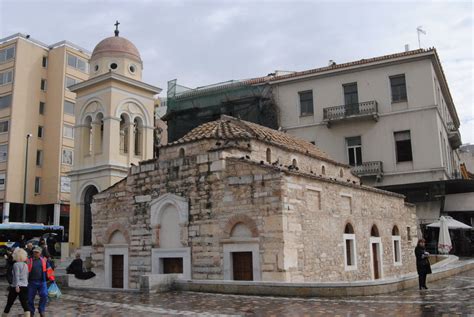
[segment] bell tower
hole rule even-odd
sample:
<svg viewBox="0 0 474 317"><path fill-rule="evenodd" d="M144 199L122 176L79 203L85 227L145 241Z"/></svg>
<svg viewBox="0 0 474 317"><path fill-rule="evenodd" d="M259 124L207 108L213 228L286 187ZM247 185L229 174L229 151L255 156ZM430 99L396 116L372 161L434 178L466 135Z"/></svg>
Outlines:
<svg viewBox="0 0 474 317"><path fill-rule="evenodd" d="M73 85L69 89L76 94L75 115L75 140L73 169L70 174L71 180L70 240L72 249L83 247L83 252L87 257L87 247L95 243L92 232L92 217L90 205L93 196L111 186L126 177L131 164L138 164L139 161L153 158L154 98L162 89L142 82L143 65L139 52L133 43L119 35L118 20L115 24L115 35L104 39L95 46L90 61L90 78L86 81Z"/></svg>

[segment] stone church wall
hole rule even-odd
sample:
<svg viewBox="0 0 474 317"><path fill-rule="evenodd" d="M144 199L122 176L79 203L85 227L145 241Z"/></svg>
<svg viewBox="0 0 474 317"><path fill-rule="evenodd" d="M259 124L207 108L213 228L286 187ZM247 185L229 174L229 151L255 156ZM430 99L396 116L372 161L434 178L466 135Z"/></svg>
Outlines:
<svg viewBox="0 0 474 317"><path fill-rule="evenodd" d="M372 189L368 190L360 187L313 179L306 177L293 175L285 177L283 196L283 208L287 224L287 234L285 238L285 250L289 250L294 253L294 266L289 268L292 282L343 281L366 280L372 279L370 248L371 227L376 224L382 241L382 277L393 277L412 272L416 270L413 250L416 243L416 235L408 238L407 227L410 227L410 235L416 234L416 220L415 207L405 204L403 198L397 195ZM356 244L357 269L345 271L344 244L343 235L347 222L353 226ZM402 265L394 265L392 231L394 224L399 228L401 240Z"/></svg>
<svg viewBox="0 0 474 317"><path fill-rule="evenodd" d="M383 247L383 276L393 276L414 270L411 242L406 240L406 226L412 227L412 233L416 233L414 209L405 206L401 197L396 195L388 195L373 189L364 189L348 180L343 184L332 179L289 171L283 167L276 167L262 161L268 145L253 141L251 150L233 147L222 149L215 149L215 139L189 143L161 148L160 159L141 162L139 166L133 166L127 178L95 196L92 207L93 217L93 267L104 270L104 256L105 248L114 232L120 231L129 245L129 288L138 288L139 276L152 273L152 250L160 247L159 234L161 228L152 226L150 220L150 202L168 193L187 198L189 205L189 222L181 231L182 246L191 248L191 278L196 279L222 280L226 278L225 249L230 245L248 242L258 245L260 279L266 281L329 281L371 279L369 267L369 237L371 224L375 223L379 229ZM347 273L344 269L343 233L345 225L348 221L354 226L357 243L358 269ZM403 265L399 267L392 266L391 229L395 223L400 228L402 239ZM310 167L312 158L285 152L273 147L271 152L290 162L294 158ZM239 223L244 224L251 232L251 237L231 237L233 226ZM330 171L336 172L341 167L328 165ZM348 196L352 201L347 203Z"/></svg>

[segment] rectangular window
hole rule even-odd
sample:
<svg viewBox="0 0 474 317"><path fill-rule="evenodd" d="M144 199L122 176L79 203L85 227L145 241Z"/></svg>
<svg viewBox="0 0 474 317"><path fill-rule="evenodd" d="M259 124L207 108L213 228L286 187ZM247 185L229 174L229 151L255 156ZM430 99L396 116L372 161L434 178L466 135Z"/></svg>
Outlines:
<svg viewBox="0 0 474 317"><path fill-rule="evenodd" d="M41 79L40 89L43 91L46 91L47 89L47 80L45 79Z"/></svg>
<svg viewBox="0 0 474 317"><path fill-rule="evenodd" d="M68 88L73 85L77 83L79 83L77 82L79 81L74 78L67 76L66 76L65 80L65 84L66 88Z"/></svg>
<svg viewBox="0 0 474 317"><path fill-rule="evenodd" d="M64 193L70 193L70 178L65 176L61 176L61 192Z"/></svg>
<svg viewBox="0 0 474 317"><path fill-rule="evenodd" d="M393 246L393 255L394 263L397 264L401 264L401 249L400 245L401 239L400 241L400 236L392 236Z"/></svg>
<svg viewBox="0 0 474 317"><path fill-rule="evenodd" d="M38 130L37 137L39 138L43 138L44 132L44 127L42 126L38 126Z"/></svg>
<svg viewBox="0 0 474 317"><path fill-rule="evenodd" d="M0 85L5 85L11 83L13 79L13 70L7 70L9 71L1 72L0 75Z"/></svg>
<svg viewBox="0 0 474 317"><path fill-rule="evenodd" d="M344 261L346 271L355 270L357 269L356 257L355 236L354 234L345 234L343 235L344 241L344 253L345 263Z"/></svg>
<svg viewBox="0 0 474 317"><path fill-rule="evenodd" d="M43 151L41 150L37 150L36 161L36 165L38 166L42 166L43 158Z"/></svg>
<svg viewBox="0 0 474 317"><path fill-rule="evenodd" d="M39 114L43 115L45 110L45 102L39 102Z"/></svg>
<svg viewBox="0 0 474 317"><path fill-rule="evenodd" d="M407 95L406 88L405 75L403 74L401 75L391 76L390 78L391 90L392 98L392 102L398 102L407 101Z"/></svg>
<svg viewBox="0 0 474 317"><path fill-rule="evenodd" d="M42 62L42 67L45 68L48 66L48 57L44 56L43 55Z"/></svg>
<svg viewBox="0 0 474 317"><path fill-rule="evenodd" d="M34 190L35 194L39 194L41 191L41 178L39 177L35 177L35 186Z"/></svg>
<svg viewBox="0 0 474 317"><path fill-rule="evenodd" d="M7 61L13 58L14 58L15 54L15 48L13 45L12 47L6 48L2 50L0 50L0 63L6 62Z"/></svg>
<svg viewBox="0 0 474 317"><path fill-rule="evenodd" d="M1 144L0 147L0 162L4 162L7 161L8 153L8 144Z"/></svg>
<svg viewBox="0 0 474 317"><path fill-rule="evenodd" d="M394 135L396 146L396 152L397 162L401 162L412 161L412 153L411 138L410 131L401 131L399 132L395 132Z"/></svg>
<svg viewBox="0 0 474 317"><path fill-rule="evenodd" d="M87 61L81 58L75 56L71 54L67 54L67 60L68 66L70 66L79 70L86 73L88 72L89 65Z"/></svg>
<svg viewBox="0 0 474 317"><path fill-rule="evenodd" d="M1 174L0 175L0 189L1 191L5 190L5 186L6 178L5 180L6 175L3 173Z"/></svg>
<svg viewBox="0 0 474 317"><path fill-rule="evenodd" d="M74 103L69 101L65 101L64 104L64 113L71 115L74 115L74 108L75 104Z"/></svg>
<svg viewBox="0 0 474 317"><path fill-rule="evenodd" d="M12 96L11 94L9 95L1 96L0 99L0 109L2 109L10 107L12 102Z"/></svg>
<svg viewBox="0 0 474 317"><path fill-rule="evenodd" d="M313 94L312 90L308 90L310 91L304 91L297 93L299 94L300 102L300 116L304 116L313 115L314 112L313 107Z"/></svg>
<svg viewBox="0 0 474 317"><path fill-rule="evenodd" d="M62 152L62 164L69 165L73 165L73 150L69 149L63 149Z"/></svg>
<svg viewBox="0 0 474 317"><path fill-rule="evenodd" d="M407 240L410 241L412 240L411 235L411 228L409 227L407 227Z"/></svg>
<svg viewBox="0 0 474 317"><path fill-rule="evenodd" d="M344 94L344 99L345 105L349 105L358 104L358 94L357 83L352 83L348 84L344 84L343 86Z"/></svg>
<svg viewBox="0 0 474 317"><path fill-rule="evenodd" d="M9 131L9 122L8 120L6 121L0 121L0 133L5 133Z"/></svg>
<svg viewBox="0 0 474 317"><path fill-rule="evenodd" d="M357 166L362 164L362 154L361 139L360 135L355 137L350 137L346 138L346 144L348 156L349 164L351 166Z"/></svg>
<svg viewBox="0 0 474 317"><path fill-rule="evenodd" d="M66 125L66 123L63 127L63 136L66 138L74 139L74 127L70 125Z"/></svg>

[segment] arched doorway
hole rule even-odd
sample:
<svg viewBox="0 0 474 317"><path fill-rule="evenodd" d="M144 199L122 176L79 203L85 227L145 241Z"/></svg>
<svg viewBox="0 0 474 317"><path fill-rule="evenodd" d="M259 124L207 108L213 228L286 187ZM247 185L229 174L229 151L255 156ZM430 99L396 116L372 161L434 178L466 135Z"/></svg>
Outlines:
<svg viewBox="0 0 474 317"><path fill-rule="evenodd" d="M92 221L91 204L93 200L93 196L98 193L97 187L91 185L86 188L84 192L83 204L84 208L83 221L83 246L92 246Z"/></svg>

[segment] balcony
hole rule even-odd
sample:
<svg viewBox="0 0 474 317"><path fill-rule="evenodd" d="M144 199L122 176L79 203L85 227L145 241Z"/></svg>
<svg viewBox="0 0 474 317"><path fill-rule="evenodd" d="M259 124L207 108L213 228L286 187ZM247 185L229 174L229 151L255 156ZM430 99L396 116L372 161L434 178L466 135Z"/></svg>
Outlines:
<svg viewBox="0 0 474 317"><path fill-rule="evenodd" d="M329 127L332 122L344 120L369 118L378 121L378 105L376 101L368 101L360 103L344 105L325 108L323 110L323 122Z"/></svg>
<svg viewBox="0 0 474 317"><path fill-rule="evenodd" d="M352 167L351 171L359 177L374 176L379 180L383 177L383 165L382 161L372 161L370 162L365 162L360 165Z"/></svg>
<svg viewBox="0 0 474 317"><path fill-rule="evenodd" d="M448 135L448 139L450 144L453 149L457 149L462 144L460 132L459 131L454 124L455 123L450 122L448 124L447 122Z"/></svg>

